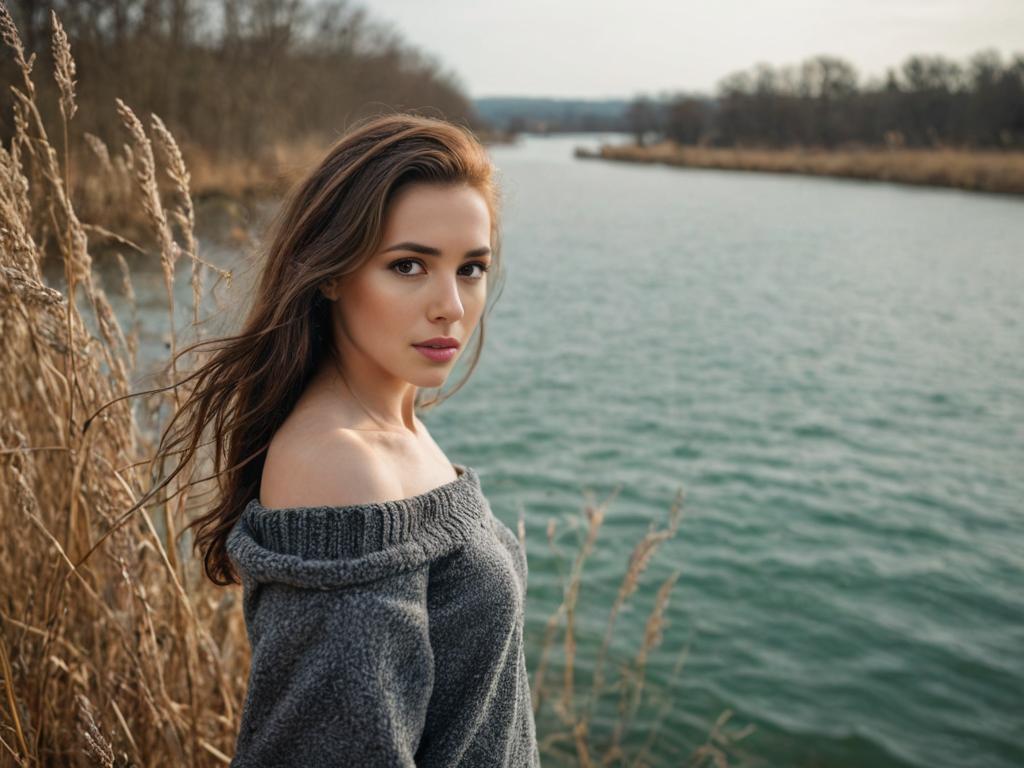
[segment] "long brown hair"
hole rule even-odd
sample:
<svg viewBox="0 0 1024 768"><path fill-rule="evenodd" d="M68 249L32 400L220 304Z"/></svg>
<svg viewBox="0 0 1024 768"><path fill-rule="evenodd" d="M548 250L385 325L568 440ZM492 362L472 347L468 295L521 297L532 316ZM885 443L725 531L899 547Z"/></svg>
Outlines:
<svg viewBox="0 0 1024 768"><path fill-rule="evenodd" d="M191 377L197 381L186 402L176 412L156 449L158 458L188 443L167 482L193 459L205 428L212 424L214 474L220 491L213 509L190 522L184 530L196 529L192 550L201 550L206 576L221 586L239 582L225 548L226 536L251 498L257 496L267 447L325 356L331 354L329 303L318 289L325 281L356 271L380 246L387 205L399 187L409 183L468 184L482 193L490 210L492 263L487 279L501 285L499 194L488 153L468 129L437 118L401 113L366 118L352 126L327 152L319 164L292 188L269 228L264 258L251 303L238 335L201 342L179 352L174 359L201 345L214 343L218 349ZM423 412L439 404L463 386L477 366L484 337L485 318L499 292L493 294L488 283L488 306L478 324L467 373L449 392L426 399L420 389L414 406Z"/></svg>

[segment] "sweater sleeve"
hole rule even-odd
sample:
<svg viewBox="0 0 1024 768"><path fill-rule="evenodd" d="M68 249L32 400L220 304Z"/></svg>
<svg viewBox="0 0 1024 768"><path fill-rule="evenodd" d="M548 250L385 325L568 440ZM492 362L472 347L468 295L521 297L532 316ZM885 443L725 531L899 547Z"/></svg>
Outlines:
<svg viewBox="0 0 1024 768"><path fill-rule="evenodd" d="M299 587L282 583L245 583L244 607L252 652L249 680L232 767L241 768L260 766L338 766L342 765L414 767L414 758L423 730L435 674L426 613L426 581L423 573L406 573L362 585L328 589Z"/></svg>

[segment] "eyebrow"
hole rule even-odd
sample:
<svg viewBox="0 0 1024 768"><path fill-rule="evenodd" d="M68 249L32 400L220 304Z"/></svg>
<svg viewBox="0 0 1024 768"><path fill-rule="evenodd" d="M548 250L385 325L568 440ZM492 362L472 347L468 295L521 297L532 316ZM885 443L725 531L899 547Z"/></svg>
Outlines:
<svg viewBox="0 0 1024 768"><path fill-rule="evenodd" d="M437 256L442 255L440 250L432 247L412 242L402 242L384 249L383 253L398 250L406 250L426 255ZM467 251L464 257L466 259L485 256L491 253L491 249L486 246Z"/></svg>

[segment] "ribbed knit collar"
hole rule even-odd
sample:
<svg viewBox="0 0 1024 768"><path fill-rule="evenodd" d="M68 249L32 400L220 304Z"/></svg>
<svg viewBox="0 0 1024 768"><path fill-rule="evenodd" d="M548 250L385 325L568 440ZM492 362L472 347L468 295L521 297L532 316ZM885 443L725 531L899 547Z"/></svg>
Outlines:
<svg viewBox="0 0 1024 768"><path fill-rule="evenodd" d="M257 498L250 500L227 538L227 551L237 568L256 581L289 583L297 586L327 588L357 584L418 567L428 561L444 556L466 541L476 528L484 526L491 511L473 467L453 463L458 478L414 497L360 505L265 508Z"/></svg>

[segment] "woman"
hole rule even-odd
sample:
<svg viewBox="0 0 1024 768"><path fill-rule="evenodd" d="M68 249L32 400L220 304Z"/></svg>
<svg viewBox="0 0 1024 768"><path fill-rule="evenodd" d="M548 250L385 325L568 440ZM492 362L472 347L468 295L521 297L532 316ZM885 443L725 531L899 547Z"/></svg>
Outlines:
<svg viewBox="0 0 1024 768"><path fill-rule="evenodd" d="M466 130L440 120L399 113L362 122L342 137L289 197L274 225L269 252L246 327L206 365L199 394L188 404L196 420L225 407L227 395L237 398L229 428L215 430L230 461L218 507L194 522L207 573L218 584L241 582L252 664L232 766L540 766L522 639L527 563L517 537L492 514L473 467L450 463L416 413L443 400L422 401L421 388L440 388L477 333L469 374L479 358L488 285L498 272L498 197L487 152Z"/></svg>

